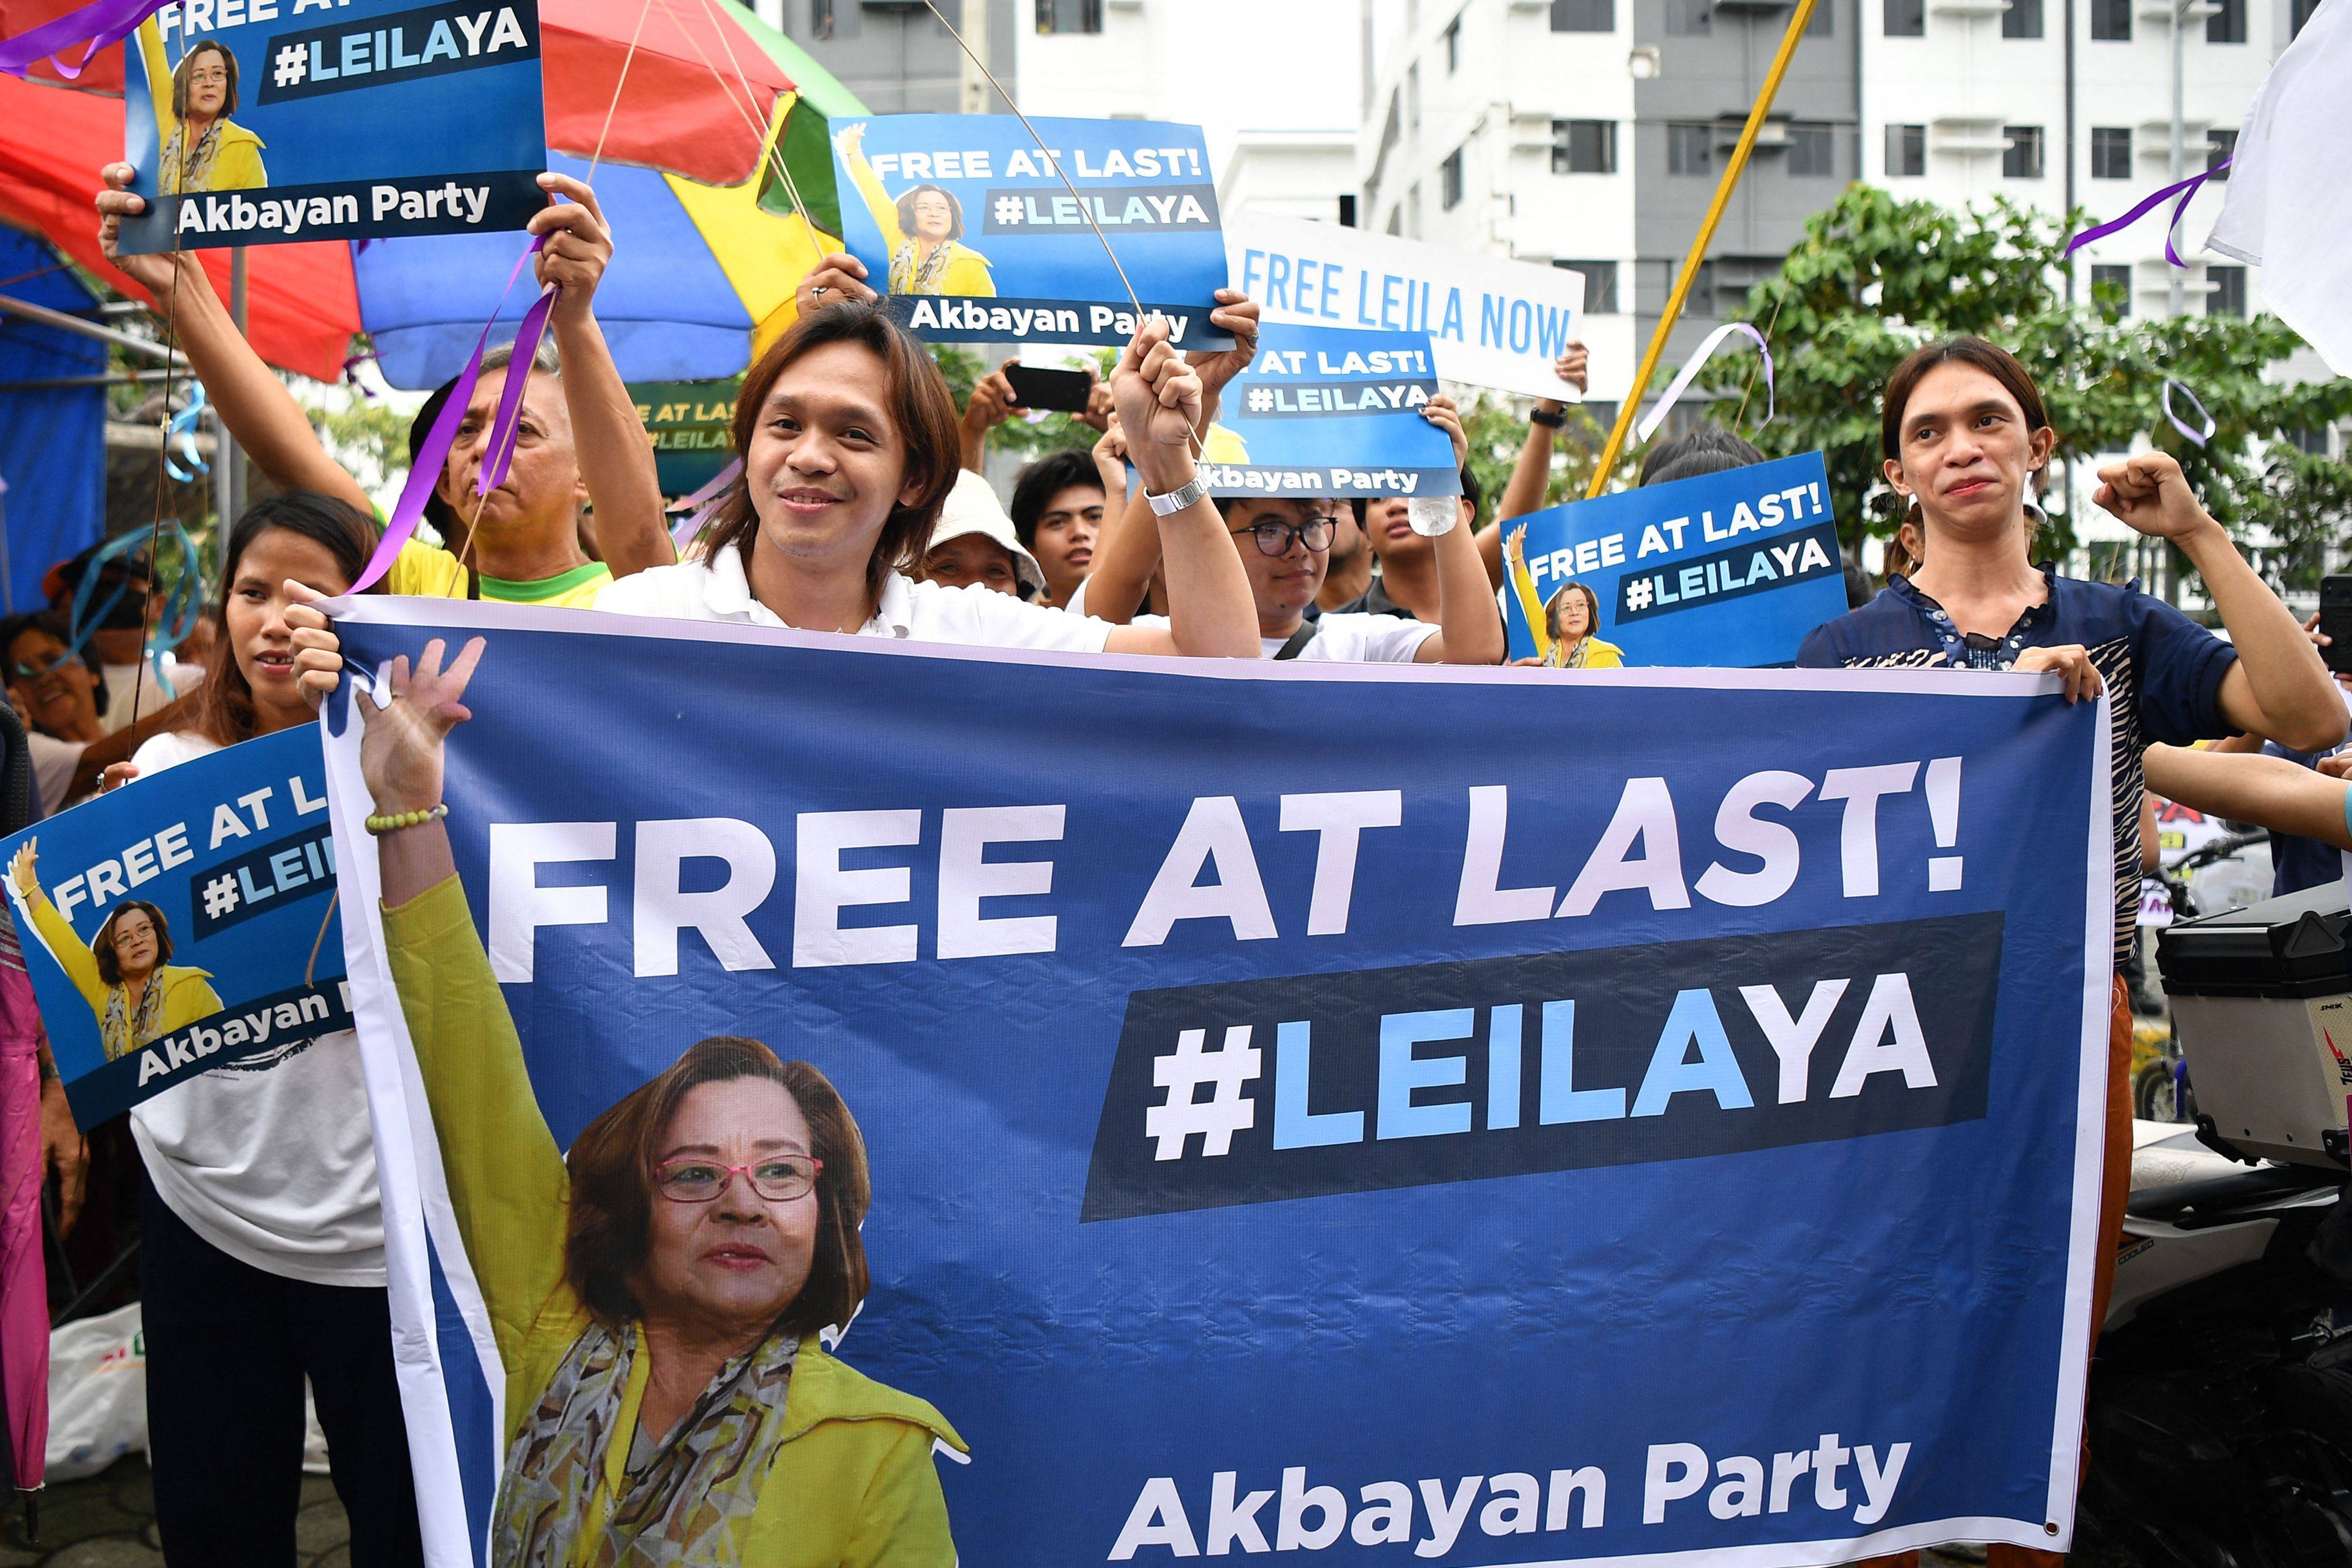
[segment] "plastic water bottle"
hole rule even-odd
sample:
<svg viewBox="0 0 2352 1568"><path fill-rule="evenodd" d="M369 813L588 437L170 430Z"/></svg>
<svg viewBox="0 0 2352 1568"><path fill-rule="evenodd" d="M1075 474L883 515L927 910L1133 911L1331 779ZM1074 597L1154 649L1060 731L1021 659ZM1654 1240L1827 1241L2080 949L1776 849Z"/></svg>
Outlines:
<svg viewBox="0 0 2352 1568"><path fill-rule="evenodd" d="M1418 535L1433 538L1450 532L1459 522L1458 498L1452 496L1417 496L1408 500L1408 517L1409 527Z"/></svg>

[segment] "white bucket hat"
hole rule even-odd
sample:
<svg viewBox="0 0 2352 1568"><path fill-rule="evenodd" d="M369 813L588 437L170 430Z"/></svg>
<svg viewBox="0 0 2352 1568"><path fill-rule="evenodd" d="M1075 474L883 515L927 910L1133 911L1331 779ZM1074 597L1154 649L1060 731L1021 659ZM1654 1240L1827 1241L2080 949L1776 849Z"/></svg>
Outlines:
<svg viewBox="0 0 2352 1568"><path fill-rule="evenodd" d="M1045 581L1041 566L1018 540L1012 521L994 492L982 476L968 469L959 469L958 479L946 500L929 543L933 549L964 534L977 533L1003 547L1013 556L1017 578L1029 591L1024 597L1034 601L1045 593Z"/></svg>

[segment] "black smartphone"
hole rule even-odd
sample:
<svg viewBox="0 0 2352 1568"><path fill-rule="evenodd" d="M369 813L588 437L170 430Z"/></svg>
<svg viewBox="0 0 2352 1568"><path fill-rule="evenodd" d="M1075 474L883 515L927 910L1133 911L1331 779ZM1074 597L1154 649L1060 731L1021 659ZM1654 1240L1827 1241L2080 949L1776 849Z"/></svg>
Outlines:
<svg viewBox="0 0 2352 1568"><path fill-rule="evenodd" d="M1006 368L1004 374L1013 389L1015 405L1024 408L1077 413L1087 410L1092 382L1083 371L1041 368L1017 364Z"/></svg>
<svg viewBox="0 0 2352 1568"><path fill-rule="evenodd" d="M2352 575L2330 575L2323 578L2320 589L2318 630L2332 640L2321 649L2326 665L2334 672L2352 674Z"/></svg>

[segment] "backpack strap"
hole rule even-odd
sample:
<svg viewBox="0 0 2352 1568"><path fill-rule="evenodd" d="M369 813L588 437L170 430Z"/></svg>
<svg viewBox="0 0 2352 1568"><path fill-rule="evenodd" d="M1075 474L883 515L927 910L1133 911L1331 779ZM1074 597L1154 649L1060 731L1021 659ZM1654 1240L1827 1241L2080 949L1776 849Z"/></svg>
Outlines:
<svg viewBox="0 0 2352 1568"><path fill-rule="evenodd" d="M1272 657L1276 660L1294 660L1319 632L1319 620L1311 618L1303 622L1276 652Z"/></svg>

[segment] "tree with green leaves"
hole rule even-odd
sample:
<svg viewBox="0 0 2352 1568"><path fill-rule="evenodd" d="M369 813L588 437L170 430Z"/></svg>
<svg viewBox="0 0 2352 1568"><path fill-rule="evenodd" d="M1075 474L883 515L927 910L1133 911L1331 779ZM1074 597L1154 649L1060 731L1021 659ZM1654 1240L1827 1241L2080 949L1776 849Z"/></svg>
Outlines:
<svg viewBox="0 0 2352 1568"><path fill-rule="evenodd" d="M2176 457L2210 510L2283 586L2315 586L2326 550L2352 515L2352 468L2297 449L2297 441L2352 414L2352 379L2294 384L2268 378L2301 342L2276 317L2133 317L2119 292L2103 289L2086 304L2064 298L2064 241L2091 220L2079 211L2063 219L1998 199L1990 209L1955 211L1856 184L1814 218L1777 274L1750 289L1747 315L1770 340L1777 375L1775 416L1759 426L1761 396L1748 392L1752 368L1734 358L1710 364L1698 382L1769 456L1822 451L1843 532L1854 546L1867 534L1890 535L1900 521L1881 475L1879 390L1900 360L1926 341L1963 333L1985 337L2014 352L2041 386L2077 503L2086 505L2094 484L2087 462L2147 438ZM2165 380L2175 377L2209 407L2218 428L2203 447L2180 437L2159 407ZM2079 542L2062 505L2053 509L2047 551L2063 555ZM2069 488L2053 468L2053 500Z"/></svg>

